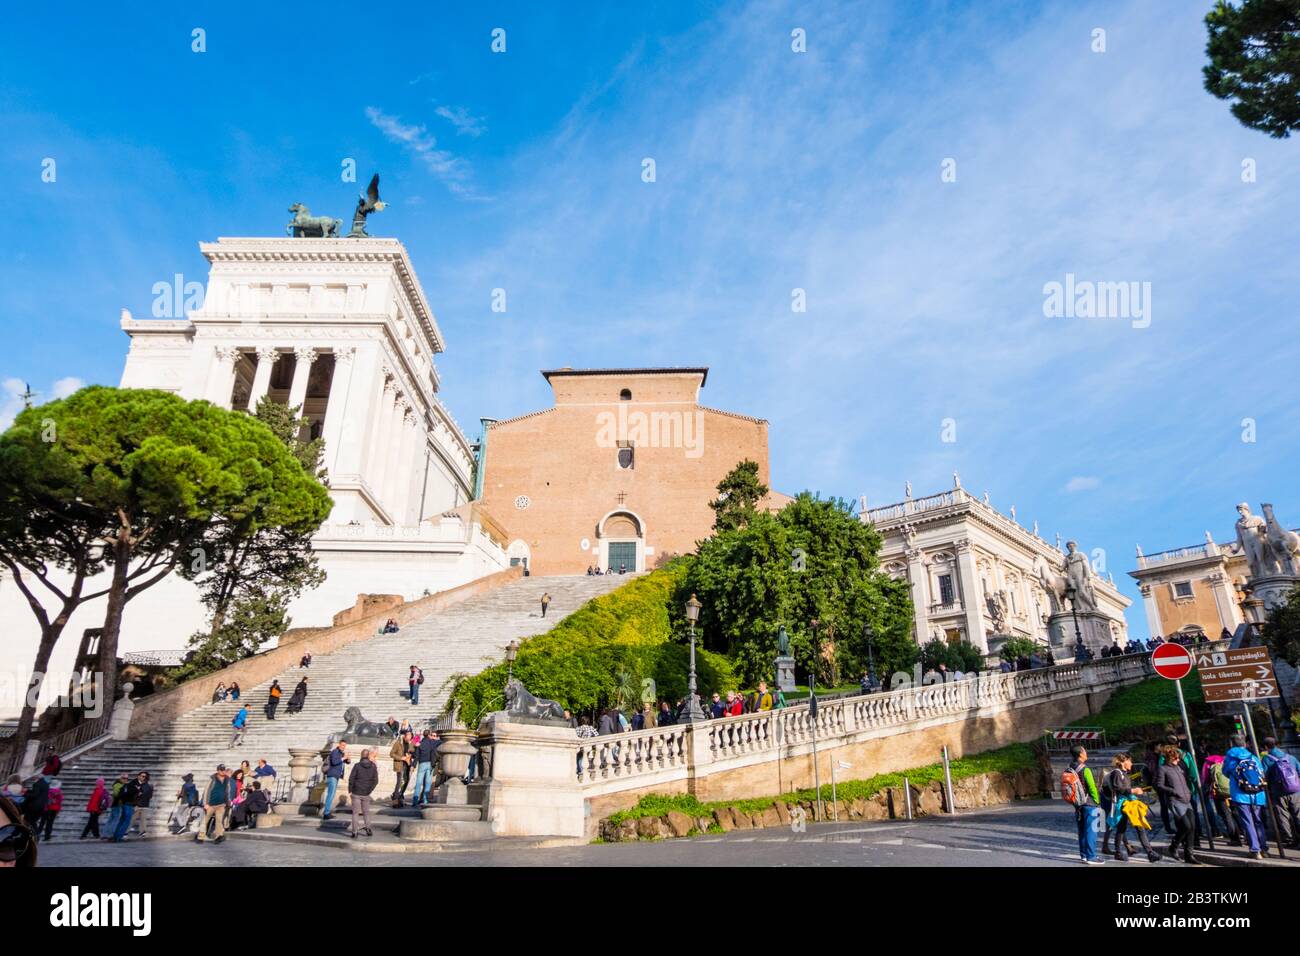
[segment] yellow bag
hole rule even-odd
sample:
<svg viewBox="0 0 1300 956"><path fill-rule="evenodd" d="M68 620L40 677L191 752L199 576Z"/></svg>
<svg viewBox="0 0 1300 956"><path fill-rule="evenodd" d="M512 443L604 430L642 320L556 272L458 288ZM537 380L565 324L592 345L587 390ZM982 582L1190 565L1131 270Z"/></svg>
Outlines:
<svg viewBox="0 0 1300 956"><path fill-rule="evenodd" d="M1146 803L1138 799L1125 800L1121 809L1134 828L1150 830L1151 826L1147 821L1149 809Z"/></svg>

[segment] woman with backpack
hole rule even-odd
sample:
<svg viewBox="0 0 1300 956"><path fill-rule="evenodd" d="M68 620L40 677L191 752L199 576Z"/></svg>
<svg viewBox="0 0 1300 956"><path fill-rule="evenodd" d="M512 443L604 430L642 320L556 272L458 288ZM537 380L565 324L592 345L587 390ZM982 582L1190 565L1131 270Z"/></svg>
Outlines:
<svg viewBox="0 0 1300 956"><path fill-rule="evenodd" d="M1175 834L1168 851L1171 857L1177 858L1181 846L1184 863L1195 864L1199 862L1192 854L1192 842L1194 838L1194 822L1191 791L1188 785L1182 762L1182 751L1176 745L1166 744L1159 751L1163 760L1155 772L1155 787L1163 798L1175 828Z"/></svg>
<svg viewBox="0 0 1300 956"><path fill-rule="evenodd" d="M91 795L86 805L88 817L79 839L84 839L88 836L100 838L99 818L101 814L111 806L112 800L108 793L105 778L98 777Z"/></svg>
<svg viewBox="0 0 1300 956"><path fill-rule="evenodd" d="M1231 807L1230 798L1230 780L1223 771L1224 755L1213 754L1207 756L1202 768L1201 781L1204 793L1210 798L1210 802L1215 812L1210 824L1213 836L1224 836L1235 846L1241 846L1241 839Z"/></svg>
<svg viewBox="0 0 1300 956"><path fill-rule="evenodd" d="M1120 862L1127 861L1133 849L1126 836L1130 828L1136 833L1149 862L1154 863L1159 861L1160 855L1151 845L1148 832L1151 828L1147 820L1146 803L1136 798L1144 793L1144 789L1133 787L1131 778L1132 764L1131 755L1125 752L1114 756L1112 769L1107 774L1102 783L1103 800L1109 795L1109 807L1107 819L1107 838L1113 828L1115 843L1114 857ZM1103 841L1103 853L1107 846Z"/></svg>

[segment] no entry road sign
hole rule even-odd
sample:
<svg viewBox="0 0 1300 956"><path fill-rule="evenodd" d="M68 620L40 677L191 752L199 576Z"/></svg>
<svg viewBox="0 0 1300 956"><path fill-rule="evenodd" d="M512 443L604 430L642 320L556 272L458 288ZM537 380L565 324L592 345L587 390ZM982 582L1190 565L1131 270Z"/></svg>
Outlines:
<svg viewBox="0 0 1300 956"><path fill-rule="evenodd" d="M1178 644L1166 643L1156 648L1152 655L1152 665L1158 675L1171 680L1179 680L1189 674L1193 665L1193 659L1187 649Z"/></svg>
<svg viewBox="0 0 1300 956"><path fill-rule="evenodd" d="M1205 700L1212 703L1219 702L1259 700L1280 697L1277 680L1273 669L1271 655L1266 647L1215 650L1199 650L1195 656Z"/></svg>

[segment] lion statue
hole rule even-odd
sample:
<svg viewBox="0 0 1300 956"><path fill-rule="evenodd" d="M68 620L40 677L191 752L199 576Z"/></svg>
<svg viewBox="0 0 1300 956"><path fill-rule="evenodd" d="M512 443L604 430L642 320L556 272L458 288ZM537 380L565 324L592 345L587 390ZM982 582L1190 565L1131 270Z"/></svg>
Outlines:
<svg viewBox="0 0 1300 956"><path fill-rule="evenodd" d="M507 683L505 691L505 713L510 716L523 716L532 718L564 720L564 708L557 702L537 697L530 693L518 679L512 678Z"/></svg>
<svg viewBox="0 0 1300 956"><path fill-rule="evenodd" d="M344 732L331 735L330 740L331 744L343 741L349 744L378 743L391 741L394 735L386 723L378 723L366 720L357 706L351 706L346 709L343 715L346 725Z"/></svg>

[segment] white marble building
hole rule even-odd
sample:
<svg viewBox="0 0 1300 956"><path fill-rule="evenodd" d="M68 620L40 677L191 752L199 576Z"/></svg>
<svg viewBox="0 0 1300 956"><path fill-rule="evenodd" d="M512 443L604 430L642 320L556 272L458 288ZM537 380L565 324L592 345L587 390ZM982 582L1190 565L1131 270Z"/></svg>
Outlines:
<svg viewBox="0 0 1300 956"><path fill-rule="evenodd" d="M987 653L996 651L1007 637L1025 637L1052 644L1059 658L1069 656L1074 643L1073 624L1068 613L1053 616L1061 601L1054 602L1043 582L1064 574L1065 563L1062 551L956 484L952 490L871 509L863 505L861 520L875 525L882 535L881 567L894 578L910 581L914 608L913 635L921 644L935 637L950 642L969 640ZM1124 641L1128 638L1123 611L1130 603L1105 576L1093 576L1091 581L1098 605L1091 632L1085 619L1080 626L1089 645L1100 647L1103 632Z"/></svg>
<svg viewBox="0 0 1300 956"><path fill-rule="evenodd" d="M120 387L166 389L188 399L206 399L227 408L252 409L262 396L303 408L313 434L322 436L334 510L313 541L328 580L290 609L295 627L326 625L362 593L400 594L408 599L456 586L508 566L501 533L472 506L473 452L464 434L441 403L434 357L444 349L444 339L402 244L395 239L224 238L199 245L211 267L203 305L180 319L134 319L124 310L121 325L131 342ZM123 652L182 647L204 619L192 587L175 577L157 585L127 606L121 646ZM0 580L0 618L17 634L4 658L29 669L39 631L14 582ZM54 665L69 665L82 629L103 623L103 602L86 604L73 616ZM7 701L0 701L0 714L17 710Z"/></svg>

